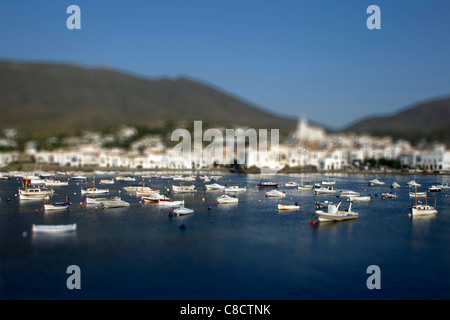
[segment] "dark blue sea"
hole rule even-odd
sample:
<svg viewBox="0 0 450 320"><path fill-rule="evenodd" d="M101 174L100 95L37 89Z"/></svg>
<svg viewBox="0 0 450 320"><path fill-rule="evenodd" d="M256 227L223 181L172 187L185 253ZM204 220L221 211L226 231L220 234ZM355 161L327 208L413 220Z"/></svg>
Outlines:
<svg viewBox="0 0 450 320"><path fill-rule="evenodd" d="M237 194L239 204L214 204L216 198L221 195L221 191L205 191L204 182L198 179L194 182L198 191L191 194L172 194L165 191L178 181L156 178L144 178L145 185L162 190L174 200L185 200L186 206L194 210L193 214L181 217L169 216L169 209L140 202L140 198L123 190L124 186L137 185L142 179L138 176L135 182L119 182L106 186L113 190L121 190L121 198L131 204L128 208L106 209L86 206L79 190L86 184L69 179L69 186L55 188L54 201L64 201L67 194L72 204L69 210L62 212L43 213L43 201L20 201L16 195L22 182L16 178L0 182L0 299L138 299L161 300L224 300L396 299L450 299L450 190L429 194L437 199L438 214L428 217L408 218L412 201L406 183L414 178L423 185L417 191L424 191L435 182L449 181L449 176L418 176L390 175L376 176L387 183L383 186L369 186L368 181L376 177L368 175L332 175L326 178L320 175L278 175L267 180L278 180L282 187L286 181L315 182L325 179L336 180L336 190L348 189L374 197L368 202L353 202L353 211L360 213L357 220L312 225L315 201L340 200L334 195L313 195L312 191L303 191L281 187L288 194L283 203L300 203L299 211L277 212L278 199L265 197L266 189L254 188L261 179L260 175L237 175L225 174L218 180L219 184L247 186L247 191ZM77 232L56 235L34 234L30 231L33 224L66 224L77 223ZM66 282L70 275L66 269L72 265L79 266L81 289L68 290ZM371 275L366 269L372 265L378 265L380 289L369 289L366 282ZM381 199L381 192L397 192L397 199ZM393 191L388 187L396 180L402 187ZM96 175L96 181L106 177Z"/></svg>

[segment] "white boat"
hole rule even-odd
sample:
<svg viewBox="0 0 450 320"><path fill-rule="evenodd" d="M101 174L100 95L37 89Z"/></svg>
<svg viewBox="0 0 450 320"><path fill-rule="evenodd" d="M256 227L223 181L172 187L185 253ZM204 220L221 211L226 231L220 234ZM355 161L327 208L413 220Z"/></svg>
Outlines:
<svg viewBox="0 0 450 320"><path fill-rule="evenodd" d="M136 190L135 192L137 197L138 196L150 196L156 193L159 193L159 190L155 190L151 189L150 190L144 191Z"/></svg>
<svg viewBox="0 0 450 320"><path fill-rule="evenodd" d="M184 205L184 200L179 200L181 201L164 201L158 202L159 206L169 207L173 207L182 206Z"/></svg>
<svg viewBox="0 0 450 320"><path fill-rule="evenodd" d="M322 208L326 208L329 206L327 205L333 204L331 205L336 205L337 203L330 201L327 200L323 201L317 201L315 202L316 206L317 209Z"/></svg>
<svg viewBox="0 0 450 320"><path fill-rule="evenodd" d="M337 191L335 190L334 190L332 186L328 187L325 187L315 188L313 192L316 195L329 194L333 194Z"/></svg>
<svg viewBox="0 0 450 320"><path fill-rule="evenodd" d="M86 204L95 204L99 205L103 202L106 201L110 201L121 200L121 198L119 197L114 197L104 198L106 197L94 198L86 197Z"/></svg>
<svg viewBox="0 0 450 320"><path fill-rule="evenodd" d="M68 181L52 180L46 179L45 182L45 186L50 186L54 187L61 186L68 186Z"/></svg>
<svg viewBox="0 0 450 320"><path fill-rule="evenodd" d="M435 206L430 205L426 204L417 204L412 207L412 215L415 216L419 216L428 215L437 214L437 210Z"/></svg>
<svg viewBox="0 0 450 320"><path fill-rule="evenodd" d="M100 179L100 184L108 184L108 185L116 183L113 181L115 180L109 179L102 179L101 181Z"/></svg>
<svg viewBox="0 0 450 320"><path fill-rule="evenodd" d="M318 218L320 222L321 221L340 221L358 218L359 214L357 212L353 212L351 211L352 203L351 201L347 211L340 211L339 208L341 206L342 202L338 202L340 203L336 205L332 204L328 205L327 212L326 212L322 210L316 210L314 214L314 216Z"/></svg>
<svg viewBox="0 0 450 320"><path fill-rule="evenodd" d="M46 179L41 179L40 177L36 176L27 176L22 179L22 183L24 183L32 185L41 185L45 184Z"/></svg>
<svg viewBox="0 0 450 320"><path fill-rule="evenodd" d="M181 207L179 208L178 208L174 210L173 209L173 214L177 215L177 216L190 214L194 212L194 210L184 207Z"/></svg>
<svg viewBox="0 0 450 320"><path fill-rule="evenodd" d="M196 192L195 187L195 185L183 186L178 186L172 185L172 192L177 193L187 193Z"/></svg>
<svg viewBox="0 0 450 320"><path fill-rule="evenodd" d="M71 204L70 202L60 202L58 203L48 204L44 204L44 211L58 211L65 210L69 208Z"/></svg>
<svg viewBox="0 0 450 320"><path fill-rule="evenodd" d="M384 185L386 183L381 181L378 179L373 179L369 181L369 185L372 186Z"/></svg>
<svg viewBox="0 0 450 320"><path fill-rule="evenodd" d="M76 231L77 224L60 225L37 225L33 224L32 227L32 232L35 233L52 233L50 234L59 233L71 232Z"/></svg>
<svg viewBox="0 0 450 320"><path fill-rule="evenodd" d="M149 187L141 186L126 186L128 187L124 187L123 189L128 192L134 192L138 191L143 192L149 192L153 191L153 189Z"/></svg>
<svg viewBox="0 0 450 320"><path fill-rule="evenodd" d="M116 179L116 181L120 181L129 182L136 181L136 178L132 177L127 177L117 176Z"/></svg>
<svg viewBox="0 0 450 320"><path fill-rule="evenodd" d="M19 189L19 199L23 200L44 199L48 198L51 194L52 190L37 188L27 188L23 189Z"/></svg>
<svg viewBox="0 0 450 320"><path fill-rule="evenodd" d="M215 183L212 184L206 185L205 186L208 191L209 190L221 190L225 189L225 186Z"/></svg>
<svg viewBox="0 0 450 320"><path fill-rule="evenodd" d="M284 192L276 190L272 190L265 193L266 198L267 197L279 197L283 198L287 195Z"/></svg>
<svg viewBox="0 0 450 320"><path fill-rule="evenodd" d="M428 192L440 192L441 190L441 188L440 187L436 185L432 185L432 186L428 188Z"/></svg>
<svg viewBox="0 0 450 320"><path fill-rule="evenodd" d="M77 176L73 176L72 179L73 180L86 180L87 178L86 176L82 175L75 175Z"/></svg>
<svg viewBox="0 0 450 320"><path fill-rule="evenodd" d="M299 184L298 186L298 190L312 190L314 186L311 184Z"/></svg>
<svg viewBox="0 0 450 320"><path fill-rule="evenodd" d="M336 184L335 180L332 181L328 180L324 181L326 180L322 180L321 183L322 186L332 186Z"/></svg>
<svg viewBox="0 0 450 320"><path fill-rule="evenodd" d="M0 180L10 180L10 175L9 175L5 173L0 173Z"/></svg>
<svg viewBox="0 0 450 320"><path fill-rule="evenodd" d="M228 203L236 203L238 202L238 198L234 197L231 197L227 195L222 195L216 199L217 203L223 204Z"/></svg>
<svg viewBox="0 0 450 320"><path fill-rule="evenodd" d="M145 202L155 202L166 201L170 201L170 198L157 192L156 192L149 196L145 196L141 197L141 201L142 200Z"/></svg>
<svg viewBox="0 0 450 320"><path fill-rule="evenodd" d="M234 186L226 186L224 189L225 192L242 192L248 190L244 187Z"/></svg>
<svg viewBox="0 0 450 320"><path fill-rule="evenodd" d="M409 192L409 196L412 197L425 197L427 196L426 192Z"/></svg>
<svg viewBox="0 0 450 320"><path fill-rule="evenodd" d="M391 192L387 193L382 193L381 195L383 200L384 199L390 199L397 198L397 195L393 193L389 193Z"/></svg>
<svg viewBox="0 0 450 320"><path fill-rule="evenodd" d="M91 188L84 188L86 189L81 189L81 194L104 194L109 193L109 189L105 189Z"/></svg>
<svg viewBox="0 0 450 320"><path fill-rule="evenodd" d="M339 194L340 197L355 197L360 196L360 193L350 190L341 190Z"/></svg>
<svg viewBox="0 0 450 320"><path fill-rule="evenodd" d="M282 204L278 204L278 210L298 210L300 209L300 205L298 205L297 203L293 205Z"/></svg>
<svg viewBox="0 0 450 320"><path fill-rule="evenodd" d="M297 182L289 181L285 183L285 187L298 187L299 184Z"/></svg>
<svg viewBox="0 0 450 320"><path fill-rule="evenodd" d="M412 180L408 182L406 186L409 187L419 187L422 185L418 183L414 180Z"/></svg>
<svg viewBox="0 0 450 320"><path fill-rule="evenodd" d="M275 187L279 187L279 183L277 182L266 181L264 182L259 182L258 185L259 188L264 188Z"/></svg>
<svg viewBox="0 0 450 320"><path fill-rule="evenodd" d="M399 183L395 182L392 183L390 188L394 189L399 188L401 187Z"/></svg>
<svg viewBox="0 0 450 320"><path fill-rule="evenodd" d="M194 181L197 179L195 177L191 176L187 177L183 177L183 181Z"/></svg>
<svg viewBox="0 0 450 320"><path fill-rule="evenodd" d="M371 200L371 196L351 196L346 200L349 201L369 201Z"/></svg>
<svg viewBox="0 0 450 320"><path fill-rule="evenodd" d="M448 183L443 183L437 186L442 190L450 190L450 187Z"/></svg>
<svg viewBox="0 0 450 320"><path fill-rule="evenodd" d="M114 208L125 207L129 207L130 205L131 204L127 202L122 200L104 200L106 201L102 201L101 204L104 208Z"/></svg>

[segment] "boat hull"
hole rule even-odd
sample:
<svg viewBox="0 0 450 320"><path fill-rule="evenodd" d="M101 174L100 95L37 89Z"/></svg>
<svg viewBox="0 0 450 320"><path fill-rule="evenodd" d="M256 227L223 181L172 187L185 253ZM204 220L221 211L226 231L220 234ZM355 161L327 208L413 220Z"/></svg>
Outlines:
<svg viewBox="0 0 450 320"><path fill-rule="evenodd" d="M427 205L418 205L412 207L412 215L415 216L425 216L437 214L437 211L435 207Z"/></svg>
<svg viewBox="0 0 450 320"><path fill-rule="evenodd" d="M65 203L61 204L44 204L44 211L60 211L69 209L70 203Z"/></svg>
<svg viewBox="0 0 450 320"><path fill-rule="evenodd" d="M300 206L298 205L285 205L279 204L278 206L278 210L299 210L300 208Z"/></svg>
<svg viewBox="0 0 450 320"><path fill-rule="evenodd" d="M350 220L358 218L359 214L354 212L338 213L329 213L319 210L314 213L314 215L319 221L324 222L334 222L341 221Z"/></svg>
<svg viewBox="0 0 450 320"><path fill-rule="evenodd" d="M44 233L51 234L60 233L71 232L76 231L77 224L65 225L38 225L32 224L32 229L33 233Z"/></svg>

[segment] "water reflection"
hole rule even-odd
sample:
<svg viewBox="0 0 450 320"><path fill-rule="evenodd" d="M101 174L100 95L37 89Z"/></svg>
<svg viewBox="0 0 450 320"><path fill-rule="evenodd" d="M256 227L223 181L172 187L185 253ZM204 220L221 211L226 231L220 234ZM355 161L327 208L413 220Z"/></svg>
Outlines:
<svg viewBox="0 0 450 320"><path fill-rule="evenodd" d="M48 248L51 247L68 246L68 245L72 246L76 244L77 240L77 232L67 232L65 233L46 234L42 233L32 233L31 238L31 242L32 246L37 247L44 247Z"/></svg>

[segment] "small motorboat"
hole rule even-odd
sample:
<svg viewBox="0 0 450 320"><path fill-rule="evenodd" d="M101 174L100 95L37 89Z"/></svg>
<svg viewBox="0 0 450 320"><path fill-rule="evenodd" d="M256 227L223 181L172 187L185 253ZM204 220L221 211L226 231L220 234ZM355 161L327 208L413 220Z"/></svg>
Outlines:
<svg viewBox="0 0 450 320"><path fill-rule="evenodd" d="M187 215L192 213L195 211L189 208L183 207L179 207L181 208L178 208L174 210L173 209L173 214L175 214L177 216Z"/></svg>
<svg viewBox="0 0 450 320"><path fill-rule="evenodd" d="M383 185L386 183L382 181L381 181L378 179L373 179L369 181L369 186L374 186Z"/></svg>
<svg viewBox="0 0 450 320"><path fill-rule="evenodd" d="M59 225L37 225L33 224L32 227L32 232L35 233L51 233L49 234L60 233L71 232L76 231L77 224Z"/></svg>
<svg viewBox="0 0 450 320"><path fill-rule="evenodd" d="M217 203L223 204L230 203L236 203L238 202L238 198L233 196L234 197L231 197L227 195L222 195L216 199Z"/></svg>
<svg viewBox="0 0 450 320"><path fill-rule="evenodd" d="M300 184L297 186L299 191L302 190L311 190L315 187L311 184Z"/></svg>
<svg viewBox="0 0 450 320"><path fill-rule="evenodd" d="M399 183L395 182L393 182L390 187L390 188L394 189L399 188L401 187Z"/></svg>
<svg viewBox="0 0 450 320"><path fill-rule="evenodd" d="M82 175L78 175L74 176L70 179L75 180L86 180L87 178L86 176Z"/></svg>
<svg viewBox="0 0 450 320"><path fill-rule="evenodd" d="M85 188L87 189L81 189L81 194L104 194L109 193L109 189L90 188Z"/></svg>
<svg viewBox="0 0 450 320"><path fill-rule="evenodd" d="M170 201L170 198L164 195L162 195L157 192L156 192L149 196L145 196L141 197L141 200L145 202L151 202Z"/></svg>
<svg viewBox="0 0 450 320"><path fill-rule="evenodd" d="M128 192L138 192L136 191L145 192L150 192L154 191L153 189L149 187L139 186L126 186L128 187L124 187L123 189Z"/></svg>
<svg viewBox="0 0 450 320"><path fill-rule="evenodd" d="M331 194L332 194L336 193L336 189L335 191L332 186L328 186L330 187L325 187L315 188L313 192L314 195Z"/></svg>
<svg viewBox="0 0 450 320"><path fill-rule="evenodd" d="M225 186L221 185L217 183L212 183L214 184L205 185L206 189L209 190L221 190L225 189Z"/></svg>
<svg viewBox="0 0 450 320"><path fill-rule="evenodd" d="M242 192L248 190L244 187L234 186L226 186L224 189L225 192Z"/></svg>
<svg viewBox="0 0 450 320"><path fill-rule="evenodd" d="M408 182L406 186L409 187L419 187L422 185L418 183L414 180L412 180Z"/></svg>
<svg viewBox="0 0 450 320"><path fill-rule="evenodd" d="M416 197L425 197L427 196L426 192L409 192L409 195L411 198Z"/></svg>
<svg viewBox="0 0 450 320"><path fill-rule="evenodd" d="M355 197L360 196L360 193L350 190L341 190L339 194L340 197L344 197L348 198L351 197Z"/></svg>
<svg viewBox="0 0 450 320"><path fill-rule="evenodd" d="M284 192L276 190L271 190L273 191L269 191L265 193L265 196L268 197L279 197L283 198L287 195Z"/></svg>
<svg viewBox="0 0 450 320"><path fill-rule="evenodd" d="M389 192L390 193L382 193L381 195L383 200L384 199L390 199L397 198L397 195L393 193Z"/></svg>
<svg viewBox="0 0 450 320"><path fill-rule="evenodd" d="M447 183L442 183L437 186L442 190L450 190L450 185Z"/></svg>
<svg viewBox="0 0 450 320"><path fill-rule="evenodd" d="M131 204L127 202L122 200L105 200L107 201L102 201L101 204L105 209L112 208L129 207L130 205Z"/></svg>
<svg viewBox="0 0 450 320"><path fill-rule="evenodd" d="M336 203L335 202L331 202L331 201L326 200L324 201L317 201L315 202L317 210L318 209L322 208L326 208L329 206L327 205L333 204L331 205L336 205Z"/></svg>
<svg viewBox="0 0 450 320"><path fill-rule="evenodd" d="M428 192L440 192L441 190L441 188L440 187L436 185L432 185L432 186L428 188Z"/></svg>
<svg viewBox="0 0 450 320"><path fill-rule="evenodd" d="M351 196L346 200L349 201L369 201L371 200L371 196L362 196L358 195L360 196Z"/></svg>
<svg viewBox="0 0 450 320"><path fill-rule="evenodd" d="M258 185L259 188L262 188L277 187L275 188L279 187L279 183L277 182L273 182L267 181L265 182L259 182Z"/></svg>
<svg viewBox="0 0 450 320"><path fill-rule="evenodd" d="M173 207L182 206L184 205L184 200L179 200L181 201L164 201L158 202L159 206L169 207Z"/></svg>
<svg viewBox="0 0 450 320"><path fill-rule="evenodd" d="M351 211L352 203L351 201L347 211L343 211L339 210L340 206L341 206L342 202L338 202L340 203L336 205L332 204L328 205L328 211L326 212L322 210L316 210L314 214L314 216L318 218L320 222L321 221L328 221L333 222L353 219L358 218L359 214L356 212Z"/></svg>
<svg viewBox="0 0 450 320"><path fill-rule="evenodd" d="M278 204L278 209L279 211L286 210L298 210L300 209L300 205L296 202L296 203L292 205L286 204L280 203L282 204Z"/></svg>
<svg viewBox="0 0 450 320"><path fill-rule="evenodd" d="M96 205L101 205L102 202L106 201L110 201L121 200L121 198L119 197L112 197L104 198L106 197L94 198L86 197L86 204L89 205L93 205L98 204Z"/></svg>
<svg viewBox="0 0 450 320"><path fill-rule="evenodd" d="M44 211L56 211L65 210L69 208L71 204L70 202L56 202L58 203L48 204L44 204Z"/></svg>
<svg viewBox="0 0 450 320"><path fill-rule="evenodd" d="M285 183L285 187L298 187L299 184L297 182L289 181Z"/></svg>
<svg viewBox="0 0 450 320"><path fill-rule="evenodd" d="M187 186L181 185L180 186L172 185L172 192L177 193L190 193L198 191L196 190L195 189L195 185L191 185Z"/></svg>
<svg viewBox="0 0 450 320"><path fill-rule="evenodd" d="M102 179L101 181L100 179L100 184L113 184L115 183L114 180L110 179Z"/></svg>
<svg viewBox="0 0 450 320"><path fill-rule="evenodd" d="M45 182L45 186L57 187L60 186L68 186L68 181L52 180L46 179Z"/></svg>

